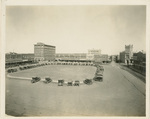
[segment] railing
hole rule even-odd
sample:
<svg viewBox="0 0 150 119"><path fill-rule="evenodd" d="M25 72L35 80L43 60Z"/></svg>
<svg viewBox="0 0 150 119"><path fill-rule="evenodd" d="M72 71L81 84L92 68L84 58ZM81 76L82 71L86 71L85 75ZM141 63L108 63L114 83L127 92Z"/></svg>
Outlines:
<svg viewBox="0 0 150 119"><path fill-rule="evenodd" d="M146 75L146 66L135 64L131 65L129 65L129 67L138 72L144 75Z"/></svg>

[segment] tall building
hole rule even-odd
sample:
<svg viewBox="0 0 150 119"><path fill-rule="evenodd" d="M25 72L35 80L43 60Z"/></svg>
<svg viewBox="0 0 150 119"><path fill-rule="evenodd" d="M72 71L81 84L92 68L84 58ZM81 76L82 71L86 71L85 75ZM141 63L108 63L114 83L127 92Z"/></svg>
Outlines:
<svg viewBox="0 0 150 119"><path fill-rule="evenodd" d="M35 44L34 47L34 57L35 55L34 60L37 61L54 61L55 59L55 46L53 46L42 43L38 42L40 43Z"/></svg>
<svg viewBox="0 0 150 119"><path fill-rule="evenodd" d="M125 45L125 56L126 60L129 60L133 58L133 45Z"/></svg>
<svg viewBox="0 0 150 119"><path fill-rule="evenodd" d="M125 63L125 51L121 52L120 53L120 62Z"/></svg>
<svg viewBox="0 0 150 119"><path fill-rule="evenodd" d="M125 45L125 51L121 52L120 53L120 61L124 63L127 63L127 59L129 62L133 57L133 45Z"/></svg>

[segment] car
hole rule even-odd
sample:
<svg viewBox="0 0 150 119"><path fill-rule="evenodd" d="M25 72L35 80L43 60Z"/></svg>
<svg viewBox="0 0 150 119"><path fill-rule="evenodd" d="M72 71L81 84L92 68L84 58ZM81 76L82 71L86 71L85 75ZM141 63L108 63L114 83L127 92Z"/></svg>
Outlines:
<svg viewBox="0 0 150 119"><path fill-rule="evenodd" d="M72 86L73 82L71 81L69 82L68 83L67 85L69 86Z"/></svg>
<svg viewBox="0 0 150 119"><path fill-rule="evenodd" d="M7 72L10 73L17 72L17 69L15 68L11 69L8 69Z"/></svg>
<svg viewBox="0 0 150 119"><path fill-rule="evenodd" d="M74 82L74 86L79 86L80 84L81 83L77 80Z"/></svg>
<svg viewBox="0 0 150 119"><path fill-rule="evenodd" d="M31 83L35 83L41 80L41 78L39 77L32 77Z"/></svg>
<svg viewBox="0 0 150 119"><path fill-rule="evenodd" d="M93 83L92 80L93 79L85 79L83 82L88 85L91 85Z"/></svg>
<svg viewBox="0 0 150 119"><path fill-rule="evenodd" d="M58 86L63 86L64 82L64 80L58 80Z"/></svg>
<svg viewBox="0 0 150 119"><path fill-rule="evenodd" d="M102 82L103 80L103 75L100 71L99 73L96 73L94 78L93 79L94 81L98 81Z"/></svg>
<svg viewBox="0 0 150 119"><path fill-rule="evenodd" d="M45 77L45 83L49 83L53 81L52 80L50 77Z"/></svg>

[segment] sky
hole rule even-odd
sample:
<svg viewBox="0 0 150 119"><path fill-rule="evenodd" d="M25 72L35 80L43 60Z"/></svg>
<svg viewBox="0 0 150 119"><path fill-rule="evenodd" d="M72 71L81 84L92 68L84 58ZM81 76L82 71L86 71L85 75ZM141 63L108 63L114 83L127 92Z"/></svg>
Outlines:
<svg viewBox="0 0 150 119"><path fill-rule="evenodd" d="M7 6L6 11L6 53L10 52L23 53L34 53L34 46L37 42L41 42L50 45L56 46L56 53L87 53L89 49L101 49L102 54L114 55L120 52L125 50L125 45L133 44L133 52L142 51L142 50L146 51L146 5L117 5L119 6L111 5L51 5L49 6Z"/></svg>

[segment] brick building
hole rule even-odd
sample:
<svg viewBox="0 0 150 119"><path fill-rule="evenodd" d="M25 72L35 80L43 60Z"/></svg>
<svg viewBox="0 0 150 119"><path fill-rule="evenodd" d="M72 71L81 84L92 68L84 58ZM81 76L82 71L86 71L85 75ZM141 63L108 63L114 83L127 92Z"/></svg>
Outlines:
<svg viewBox="0 0 150 119"><path fill-rule="evenodd" d="M54 61L55 59L55 46L48 45L43 43L38 43L34 45L34 60L37 61Z"/></svg>

